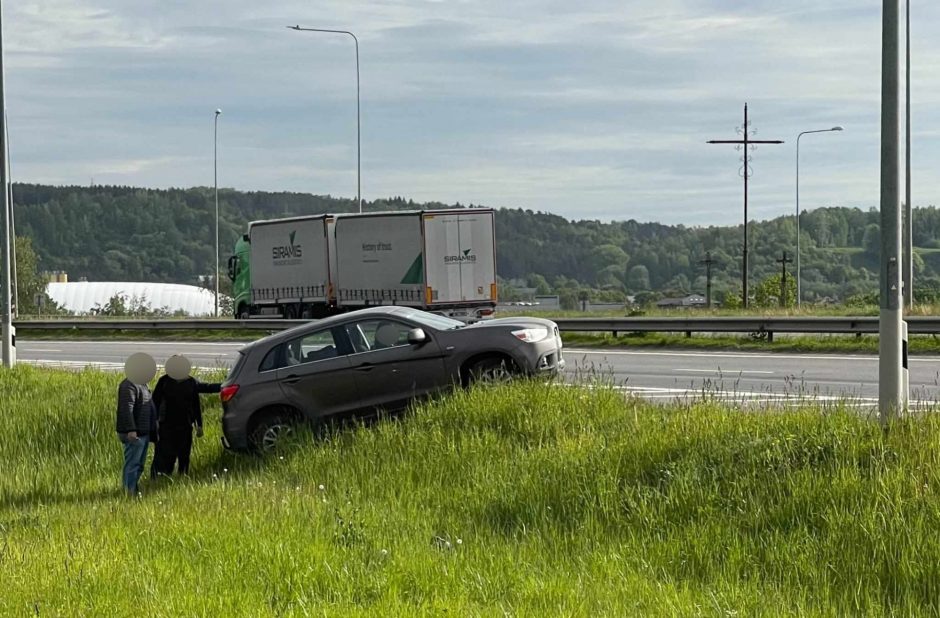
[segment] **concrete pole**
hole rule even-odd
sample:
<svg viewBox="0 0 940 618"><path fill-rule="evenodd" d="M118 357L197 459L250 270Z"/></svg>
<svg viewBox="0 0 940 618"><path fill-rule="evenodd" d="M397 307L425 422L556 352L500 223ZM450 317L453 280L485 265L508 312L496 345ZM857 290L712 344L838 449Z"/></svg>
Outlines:
<svg viewBox="0 0 940 618"><path fill-rule="evenodd" d="M906 410L907 394L902 391L903 381L903 337L901 281L901 216L899 186L900 167L899 80L899 18L900 0L883 0L881 124L881 176L880 199L881 237L879 352L879 419L885 424Z"/></svg>
<svg viewBox="0 0 940 618"><path fill-rule="evenodd" d="M2 307L2 318L0 318L0 329L2 333L0 345L3 366L9 368L15 366L16 360L15 333L12 323L12 298L11 289L12 285L11 250L12 239L11 234L10 209L8 201L8 191L6 135L6 113L0 113L0 121L3 125L0 129L0 138L4 142L0 148L0 181L2 197L2 238L0 242L2 250L2 269L0 269L0 285L2 292L0 299ZM2 24L2 0L0 0L0 110L6 110L5 101L3 59Z"/></svg>
<svg viewBox="0 0 940 618"><path fill-rule="evenodd" d="M911 130L910 91L910 0L906 1L906 57L905 66L906 76L905 87L906 91L905 102L906 111L905 116L906 121L905 134L905 198L903 238L904 242L904 269L903 273L904 285L904 297L908 309L912 309L914 304L913 283L912 207L911 188Z"/></svg>
<svg viewBox="0 0 940 618"><path fill-rule="evenodd" d="M20 306L18 292L17 265L15 239L16 241L15 213L12 186L12 180L8 118L4 112L6 143L6 153L7 157L6 162L7 171L8 205L10 212L11 263L11 281L12 287L13 309L12 315L15 320L19 316Z"/></svg>

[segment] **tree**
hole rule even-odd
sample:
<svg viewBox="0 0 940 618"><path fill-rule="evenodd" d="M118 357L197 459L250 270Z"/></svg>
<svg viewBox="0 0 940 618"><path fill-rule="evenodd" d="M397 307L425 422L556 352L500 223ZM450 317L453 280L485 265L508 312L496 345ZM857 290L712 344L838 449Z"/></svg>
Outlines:
<svg viewBox="0 0 940 618"><path fill-rule="evenodd" d="M770 276L761 281L754 289L754 297L753 302L755 307L768 308L780 305L781 287L781 273ZM795 305L796 295L796 282L792 276L787 276L786 287L783 306L788 307Z"/></svg>
<svg viewBox="0 0 940 618"><path fill-rule="evenodd" d="M636 294L634 300L635 304L640 307L649 307L656 303L658 300L662 299L662 294L654 291L644 291Z"/></svg>
<svg viewBox="0 0 940 618"><path fill-rule="evenodd" d="M866 226L863 238L862 245L864 252L872 258L879 258L881 249L880 226L874 222Z"/></svg>
<svg viewBox="0 0 940 618"><path fill-rule="evenodd" d="M536 295L550 295L552 292L551 288L543 275L534 273L527 278L527 286L534 288Z"/></svg>
<svg viewBox="0 0 940 618"><path fill-rule="evenodd" d="M18 315L31 315L40 313L40 307L48 307L52 304L46 293L46 281L38 269L38 258L33 248L31 238L18 236L15 238L16 258L16 279L18 303L17 311Z"/></svg>
<svg viewBox="0 0 940 618"><path fill-rule="evenodd" d="M644 291L650 289L650 284L649 271L645 265L634 265L629 271L627 278L627 287L632 290L637 291Z"/></svg>

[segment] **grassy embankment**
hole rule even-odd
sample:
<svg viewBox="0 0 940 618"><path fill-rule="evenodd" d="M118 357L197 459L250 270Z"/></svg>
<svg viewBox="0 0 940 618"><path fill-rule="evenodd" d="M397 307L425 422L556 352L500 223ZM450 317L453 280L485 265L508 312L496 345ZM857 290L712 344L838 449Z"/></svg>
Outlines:
<svg viewBox="0 0 940 618"><path fill-rule="evenodd" d="M936 614L940 605L940 416L900 421L885 435L876 422L837 410L764 413L734 411L708 401L663 409L625 398L611 389L551 388L534 383L458 394L400 419L315 437L305 434L279 457L262 460L223 452L218 443L218 405L209 405L207 436L196 445L192 478L145 485L143 499L129 501L118 496L119 445L112 431L116 376L96 372L70 373L22 367L0 373L3 412L0 416L0 615L122 616L429 615L623 616Z"/></svg>

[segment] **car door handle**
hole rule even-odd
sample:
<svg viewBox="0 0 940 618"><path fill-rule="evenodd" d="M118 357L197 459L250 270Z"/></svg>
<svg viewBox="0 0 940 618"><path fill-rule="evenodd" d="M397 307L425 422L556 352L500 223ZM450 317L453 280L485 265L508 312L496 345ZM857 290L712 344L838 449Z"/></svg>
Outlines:
<svg viewBox="0 0 940 618"><path fill-rule="evenodd" d="M300 377L296 375L292 374L286 377L283 381L283 383L292 385L298 383L300 379Z"/></svg>
<svg viewBox="0 0 940 618"><path fill-rule="evenodd" d="M366 372L371 371L376 366L370 363L364 363L356 367L356 370L362 372Z"/></svg>

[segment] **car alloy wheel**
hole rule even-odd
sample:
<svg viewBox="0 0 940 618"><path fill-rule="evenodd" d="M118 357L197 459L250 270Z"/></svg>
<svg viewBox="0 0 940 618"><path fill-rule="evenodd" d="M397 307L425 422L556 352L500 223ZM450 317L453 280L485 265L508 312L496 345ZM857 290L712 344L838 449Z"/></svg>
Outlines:
<svg viewBox="0 0 940 618"><path fill-rule="evenodd" d="M269 453L277 449L281 445L294 433L293 427L291 421L279 414L275 414L264 417L258 424L251 434L251 443L254 450L261 454Z"/></svg>

